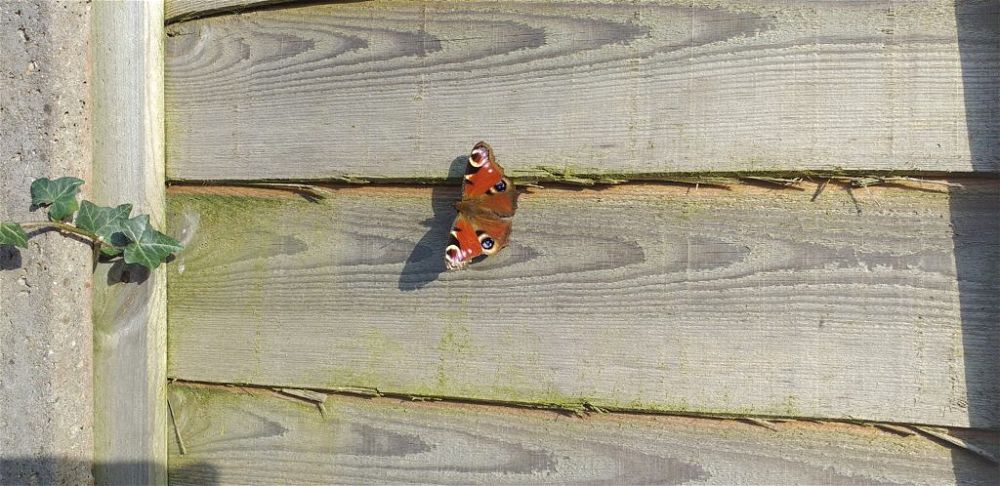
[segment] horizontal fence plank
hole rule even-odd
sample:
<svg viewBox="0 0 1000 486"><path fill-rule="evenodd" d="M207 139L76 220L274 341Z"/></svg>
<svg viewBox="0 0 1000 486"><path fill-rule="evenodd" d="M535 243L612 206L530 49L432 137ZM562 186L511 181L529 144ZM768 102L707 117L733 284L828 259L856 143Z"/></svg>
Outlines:
<svg viewBox="0 0 1000 486"><path fill-rule="evenodd" d="M494 145L501 160L515 175L544 177L567 173L622 178L690 171L880 170L954 172L1000 171L1000 136L997 130L1000 53L1000 3L986 2L916 1L806 2L746 1L652 2L458 2L380 1L269 9L170 25L167 42L166 81L169 179L180 180L445 178L449 162L483 138Z"/></svg>
<svg viewBox="0 0 1000 486"><path fill-rule="evenodd" d="M1000 424L995 400L1000 393L995 351L1000 344L997 273L1000 268L1000 182L972 180L949 195L933 187L846 189L832 184L812 203L807 192L734 185L731 190L635 184L597 191L539 190L522 195L510 248L461 272L443 273L443 253L458 191L453 187L336 189L318 203L270 189L173 187L168 198L171 230L188 246L169 267L169 376L187 380L317 388L356 387L410 394L528 402L587 403L614 408L864 419L992 428Z"/></svg>
<svg viewBox="0 0 1000 486"><path fill-rule="evenodd" d="M169 387L176 434L170 441L170 484L366 484L371 483L512 484L954 484L957 469L968 483L988 484L996 471L986 462L961 454L952 457L952 451L917 435L903 436L863 426L844 424L777 423L764 427L732 421L659 416L600 415L577 419L551 412L444 403L417 403L386 399L369 400L339 396L327 397L322 414L314 404L289 400L267 391L194 387L175 384Z"/></svg>

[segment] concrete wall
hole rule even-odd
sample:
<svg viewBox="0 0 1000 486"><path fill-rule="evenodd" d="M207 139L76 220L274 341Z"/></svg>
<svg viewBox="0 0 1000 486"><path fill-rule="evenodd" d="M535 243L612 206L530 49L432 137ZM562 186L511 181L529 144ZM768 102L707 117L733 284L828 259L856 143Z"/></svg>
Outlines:
<svg viewBox="0 0 1000 486"><path fill-rule="evenodd" d="M91 254L87 244L49 232L31 239L27 250L0 249L0 484L85 484L91 481L93 399L92 394ZM16 1L0 1L0 221L30 221L43 219L43 212L29 212L29 185L34 178L71 175L90 181L91 151L88 74L90 19L90 2ZM83 186L84 198L90 187Z"/></svg>

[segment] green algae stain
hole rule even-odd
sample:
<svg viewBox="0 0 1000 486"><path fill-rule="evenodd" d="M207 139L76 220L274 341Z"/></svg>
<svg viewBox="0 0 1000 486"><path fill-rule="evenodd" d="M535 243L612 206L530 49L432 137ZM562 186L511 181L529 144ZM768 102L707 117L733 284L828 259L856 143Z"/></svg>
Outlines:
<svg viewBox="0 0 1000 486"><path fill-rule="evenodd" d="M782 404L771 408L781 411L777 414L788 416L799 416L804 415L802 409L801 411L798 405L798 397L794 395L789 395Z"/></svg>
<svg viewBox="0 0 1000 486"><path fill-rule="evenodd" d="M450 381L449 376L450 372L459 370L463 362L474 354L471 333L466 325L446 321L437 348L439 355L439 361L437 367L437 388L442 391L447 389Z"/></svg>
<svg viewBox="0 0 1000 486"><path fill-rule="evenodd" d="M273 320L275 309L271 308L267 284L280 268L281 252L275 252L297 228L288 227L288 213L304 215L329 214L333 202L312 203L293 198L260 197L240 195L172 194L167 197L167 221L174 221L186 231L183 237L188 244L186 248L168 268L167 282L169 327L168 350L169 369L176 369L175 351L182 349L188 351L192 344L184 339L185 334L197 334L196 330L211 313L225 312L233 321L243 323L231 332L232 338L243 343L250 358L240 365L234 381L253 383L265 373L262 368L268 346L266 325ZM237 295L243 306L218 305L232 300Z"/></svg>
<svg viewBox="0 0 1000 486"><path fill-rule="evenodd" d="M375 366L392 366L403 353L405 351L403 345L397 341L386 335L379 328L372 328L365 331L360 338L359 343L364 350L366 350L369 356L369 361Z"/></svg>
<svg viewBox="0 0 1000 486"><path fill-rule="evenodd" d="M359 350L364 356L361 360L367 364L363 367L347 364L335 368L314 380L319 383L325 383L332 389L346 389L369 390L376 396L381 387L392 386L398 381L394 371L407 353L407 349L403 343L377 328L365 329L355 340L346 340L338 344L337 349L331 349L332 353L356 354Z"/></svg>

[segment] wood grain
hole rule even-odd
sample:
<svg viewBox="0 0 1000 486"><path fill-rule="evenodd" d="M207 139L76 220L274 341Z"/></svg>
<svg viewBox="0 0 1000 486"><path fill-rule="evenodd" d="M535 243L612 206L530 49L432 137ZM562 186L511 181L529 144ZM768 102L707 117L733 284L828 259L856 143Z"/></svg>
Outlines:
<svg viewBox="0 0 1000 486"><path fill-rule="evenodd" d="M166 359L166 273L162 268L149 274L119 264L98 266L94 279L94 321L95 479L98 484L166 484L166 408L165 403ZM94 160L93 175L94 201L101 205L134 204L136 213L147 213L155 226L162 227L165 219L163 76L163 56L164 22L162 1L139 2L94 2L92 27Z"/></svg>
<svg viewBox="0 0 1000 486"><path fill-rule="evenodd" d="M953 455L949 449L915 434L906 437L859 425L795 423L770 424L768 428L731 421L669 417L634 416L614 414L575 418L548 412L455 404L406 402L389 399L370 400L335 396L326 399L323 416L314 404L289 400L266 392L243 389L226 390L174 385L168 390L176 418L175 430L186 446L182 456L175 436L170 439L170 484L416 484L955 484L954 469L960 469L968 484L990 484L995 477L993 467L968 455Z"/></svg>
<svg viewBox="0 0 1000 486"><path fill-rule="evenodd" d="M276 5L284 3L293 3L301 0L165 0L165 19L168 24L179 21L211 15L216 15L228 13L234 13L251 8Z"/></svg>
<svg viewBox="0 0 1000 486"><path fill-rule="evenodd" d="M189 246L169 267L170 376L188 380L311 388L366 387L400 393L529 402L590 403L604 407L770 415L851 418L961 426L996 427L1000 376L978 372L969 387L965 369L993 369L998 345L996 279L1000 263L1000 188L995 181L967 181L965 189L949 194L910 188L854 190L854 198L833 184L813 203L808 192L737 186L734 190L633 185L599 191L537 190L522 196L510 247L464 272L443 273L443 251L458 192L451 187L338 189L316 204L282 192L180 187L168 196L171 231ZM961 282L956 275L956 255L962 255Z"/></svg>
<svg viewBox="0 0 1000 486"><path fill-rule="evenodd" d="M552 172L622 178L649 177L676 171L767 171L813 169L990 172L1000 170L1000 139L995 128L1000 65L1000 7L997 3L959 2L959 14L970 5L959 44L954 1L809 2L712 0L692 6L691 2L448 2L380 1L270 9L171 25L167 41L168 178L178 180L327 179L351 176L370 179L445 178L447 163L484 138L514 175L554 177Z"/></svg>

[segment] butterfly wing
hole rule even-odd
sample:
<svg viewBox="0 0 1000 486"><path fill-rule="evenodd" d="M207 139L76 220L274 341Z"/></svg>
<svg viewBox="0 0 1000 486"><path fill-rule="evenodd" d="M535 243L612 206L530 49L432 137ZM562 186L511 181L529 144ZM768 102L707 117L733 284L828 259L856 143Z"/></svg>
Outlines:
<svg viewBox="0 0 1000 486"><path fill-rule="evenodd" d="M448 270L454 270L463 268L474 259L482 255L493 255L506 246L508 242L512 224L510 219L497 217L489 214L477 213L468 214L460 211L455 220L450 237L450 242L445 251L445 260Z"/></svg>
<svg viewBox="0 0 1000 486"><path fill-rule="evenodd" d="M463 201L472 201L477 207L495 214L500 217L512 217L516 208L516 191L512 182L505 177L503 169L496 161L492 148L486 143L481 141L475 145L470 154L466 171L462 197Z"/></svg>
<svg viewBox="0 0 1000 486"><path fill-rule="evenodd" d="M458 214L453 224L449 245L445 249L445 261L448 269L453 270L463 268L474 259L482 255L493 255L507 245L511 229L511 219L516 209L516 191L510 180L505 177L503 169L496 161L491 147L484 142L479 142L473 148L470 154L463 186L462 198L456 205Z"/></svg>

